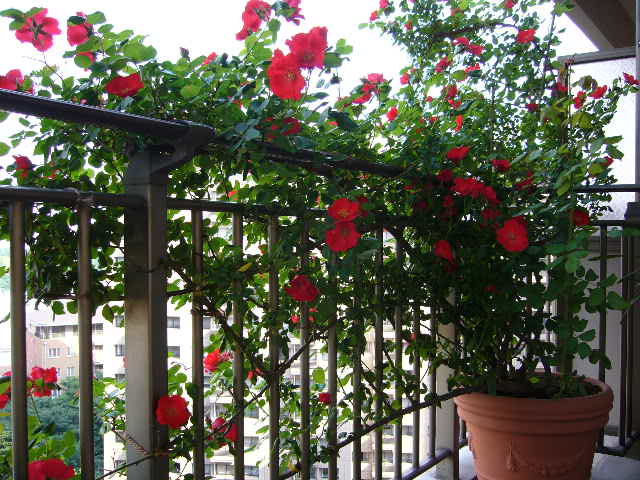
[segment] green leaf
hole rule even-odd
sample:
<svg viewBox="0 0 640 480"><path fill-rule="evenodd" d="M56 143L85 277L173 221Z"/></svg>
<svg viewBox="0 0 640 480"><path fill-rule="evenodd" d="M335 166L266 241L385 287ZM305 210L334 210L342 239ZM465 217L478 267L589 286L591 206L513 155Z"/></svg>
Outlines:
<svg viewBox="0 0 640 480"><path fill-rule="evenodd" d="M338 54L343 55L347 55L353 52L353 47L347 44L347 41L344 39L339 39L336 45L335 49Z"/></svg>
<svg viewBox="0 0 640 480"><path fill-rule="evenodd" d="M14 8L10 8L2 11L0 11L0 16L12 18L20 18L23 16L23 12Z"/></svg>
<svg viewBox="0 0 640 480"><path fill-rule="evenodd" d="M579 356L583 359L588 357L591 353L592 350L588 343L579 343L577 347L577 352Z"/></svg>
<svg viewBox="0 0 640 480"><path fill-rule="evenodd" d="M594 328L583 333L579 336L579 339L585 342L588 342L594 340L596 336L596 332Z"/></svg>
<svg viewBox="0 0 640 480"><path fill-rule="evenodd" d="M329 118L330 118L338 123L339 128L349 131L356 131L358 128L358 124L350 118L346 112L341 112L332 110L329 114Z"/></svg>
<svg viewBox="0 0 640 480"><path fill-rule="evenodd" d="M10 152L10 146L2 142L0 142L0 156L3 156Z"/></svg>
<svg viewBox="0 0 640 480"><path fill-rule="evenodd" d="M316 368L313 372L312 377L315 383L320 384L325 384L326 382L324 369L320 368Z"/></svg>
<svg viewBox="0 0 640 480"><path fill-rule="evenodd" d="M64 309L64 305L59 301L54 301L51 306L53 312L57 315L63 315L65 311Z"/></svg>
<svg viewBox="0 0 640 480"><path fill-rule="evenodd" d="M91 14L87 16L87 22L93 24L101 24L106 22L106 18L104 14L102 12L98 11L96 12Z"/></svg>
<svg viewBox="0 0 640 480"><path fill-rule="evenodd" d="M201 90L201 86L193 84L192 84L184 86L180 89L180 93L184 99L190 99L195 97L199 94Z"/></svg>
<svg viewBox="0 0 640 480"><path fill-rule="evenodd" d="M74 58L74 63L78 66L82 68L88 68L92 65L92 61L91 60L88 56L84 55L76 55Z"/></svg>
<svg viewBox="0 0 640 480"><path fill-rule="evenodd" d="M325 58L324 65L329 68L339 67L342 64L342 60L336 53L330 52L325 55Z"/></svg>
<svg viewBox="0 0 640 480"><path fill-rule="evenodd" d="M608 308L616 310L625 310L629 308L630 304L621 296L616 292L610 291L607 296L607 304Z"/></svg>
<svg viewBox="0 0 640 480"><path fill-rule="evenodd" d="M467 73L463 70L458 70L454 72L453 71L452 77L457 81L463 81L466 79L467 75Z"/></svg>
<svg viewBox="0 0 640 480"><path fill-rule="evenodd" d="M0 123L4 121L9 117L10 113L6 111L1 111L0 109Z"/></svg>
<svg viewBox="0 0 640 480"><path fill-rule="evenodd" d="M108 304L103 306L102 310L102 314L105 319L112 322L114 318L114 314L112 309Z"/></svg>
<svg viewBox="0 0 640 480"><path fill-rule="evenodd" d="M155 57L157 53L156 48L149 46L145 46L138 42L132 41L134 42L127 43L123 49L123 53L137 62L143 62L151 59Z"/></svg>

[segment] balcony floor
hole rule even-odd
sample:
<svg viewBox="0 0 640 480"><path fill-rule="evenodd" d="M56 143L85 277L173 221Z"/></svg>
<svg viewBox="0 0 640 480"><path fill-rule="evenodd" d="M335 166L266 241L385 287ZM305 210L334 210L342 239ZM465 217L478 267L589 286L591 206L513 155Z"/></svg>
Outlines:
<svg viewBox="0 0 640 480"><path fill-rule="evenodd" d="M629 451L626 457L622 457L600 454L596 454L594 460L591 480L640 480L640 441L638 441ZM467 446L460 450L460 480L475 480L475 472L472 455ZM435 472L429 472L417 478L420 480L440 480L438 476Z"/></svg>

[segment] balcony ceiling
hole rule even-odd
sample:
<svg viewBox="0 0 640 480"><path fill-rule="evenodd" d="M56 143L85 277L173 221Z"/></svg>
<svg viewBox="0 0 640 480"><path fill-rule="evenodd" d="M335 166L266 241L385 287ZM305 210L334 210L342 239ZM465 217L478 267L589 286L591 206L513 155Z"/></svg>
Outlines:
<svg viewBox="0 0 640 480"><path fill-rule="evenodd" d="M601 51L614 48L633 47L635 42L635 0L572 0L576 7L569 15L576 24L591 40Z"/></svg>

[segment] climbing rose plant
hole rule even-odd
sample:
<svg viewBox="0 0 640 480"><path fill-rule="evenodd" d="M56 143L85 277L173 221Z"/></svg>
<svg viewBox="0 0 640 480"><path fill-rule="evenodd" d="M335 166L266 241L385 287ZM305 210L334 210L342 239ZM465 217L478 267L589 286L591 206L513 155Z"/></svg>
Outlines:
<svg viewBox="0 0 640 480"><path fill-rule="evenodd" d="M243 253L221 234L231 221L227 213L205 221L205 274L196 274L191 265L190 225L183 215L172 213L168 218L170 291L177 306L185 306L196 288L204 294L202 314L212 317L221 329L211 336L203 363L212 378L206 397L233 392L230 352L240 345L245 353L245 403L261 410L266 404L264 393L271 382L281 382L282 414L280 438L282 474L300 461L299 437L306 428L312 432L312 462L326 462L330 453L323 441L329 411L337 412L340 424L351 421L354 398L362 399L365 424L377 420L371 406L382 395L368 374L359 392L329 394L323 369L312 372L310 425L299 424L300 387L281 377L282 369L293 361L286 339L300 336L300 320L308 317L312 340L322 345L330 325L337 325L339 368L349 369L361 352L375 317L392 318L399 305L405 314L399 325L411 360L451 367L450 387L520 395L569 396L587 393L565 368L566 382L537 381L537 365L564 367L574 355L609 363L590 343L596 334L578 312L627 308L626 302L611 289L615 276L598 283L596 274L582 264L595 219L607 209L608 196L577 194L578 186L614 184L610 166L623 156L605 130L622 95L638 91L640 83L631 73L604 86L591 77L575 78L555 57L555 19L571 8L569 2L540 0L380 0L361 25L387 36L408 55L408 65L393 78L385 78L373 65L356 85L345 85L340 74L352 49L344 38L330 44L331 28L309 24L301 0L271 2L248 0L238 23L242 50L236 55L208 50L196 53L182 48L178 59L160 59L141 33L115 28L101 12L72 14L62 23L43 8L3 10L17 39L46 54L55 41L69 44L63 57L74 61L73 74L67 77L51 57L43 68L27 73L6 65L0 88L163 119L199 122L216 128L217 140L170 176L170 196L286 207L299 215L281 219L278 244L267 247L269 218L247 210ZM11 137L11 146L0 143L0 153L13 153L4 184L121 193L130 154L153 145L153 140L114 130L45 120L21 119L23 128ZM74 216L67 211L36 204L28 241L29 297L48 303L56 314L77 312L77 302L52 299L71 296L77 288ZM124 240L120 210L94 209L93 304L108 321L123 312L123 265L114 259ZM170 443L161 454L188 460L195 437L188 399L200 394L177 363L169 368L169 394L156 404L156 421L170 429ZM126 433L121 382L109 378L96 382L97 396L108 416L107 429ZM71 478L64 459L50 458L50 440L41 434L31 450L33 478ZM207 454L237 440L236 410L221 418L205 418ZM390 360L384 367L384 379L396 381L405 398L429 394L428 387ZM49 371L32 371L31 395L48 394L54 382ZM241 337L227 324L233 299L242 300L245 334ZM271 366L267 354L269 332L279 338L284 363ZM455 324L459 342L430 331L434 312L440 324ZM271 151L307 158L300 166L272 161ZM277 273L280 304L274 309L269 296L269 274ZM290 39L278 38L282 21L301 27ZM563 298L567 314L546 313L544 305ZM397 401L383 401L383 419L398 411ZM6 379L0 388L0 408L5 408L10 399ZM408 314L419 315L420 331L410 331ZM558 345L542 340L545 329L559 337ZM0 459L0 474L10 468L9 458ZM7 237L7 217L1 216L0 226ZM351 380L348 372L339 379L343 387ZM313 208L328 209L319 219Z"/></svg>

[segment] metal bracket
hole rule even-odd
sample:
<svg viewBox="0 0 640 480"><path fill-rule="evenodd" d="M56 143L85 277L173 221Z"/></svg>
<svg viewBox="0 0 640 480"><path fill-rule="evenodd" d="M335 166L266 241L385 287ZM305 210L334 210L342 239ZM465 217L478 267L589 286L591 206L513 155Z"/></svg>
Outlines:
<svg viewBox="0 0 640 480"><path fill-rule="evenodd" d="M141 152L133 156L129 164L125 177L125 183L130 185L137 184L150 184L165 183L168 173L191 160L199 148L213 140L215 132L212 127L202 124L186 121L180 121L189 128L185 135L169 143L175 150L170 154L157 153L148 151Z"/></svg>

